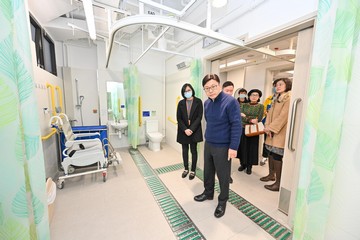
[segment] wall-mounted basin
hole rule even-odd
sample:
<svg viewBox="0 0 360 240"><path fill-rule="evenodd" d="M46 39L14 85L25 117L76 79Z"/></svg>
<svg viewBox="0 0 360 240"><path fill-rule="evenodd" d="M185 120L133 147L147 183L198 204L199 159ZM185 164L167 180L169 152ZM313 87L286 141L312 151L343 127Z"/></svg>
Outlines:
<svg viewBox="0 0 360 240"><path fill-rule="evenodd" d="M120 120L120 122L112 122L111 125L115 130L118 134L119 138L121 138L122 132L122 131L128 127L128 123L127 120Z"/></svg>
<svg viewBox="0 0 360 240"><path fill-rule="evenodd" d="M120 122L112 122L111 125L114 129L121 131L123 129L127 128L128 124L127 120L120 120Z"/></svg>

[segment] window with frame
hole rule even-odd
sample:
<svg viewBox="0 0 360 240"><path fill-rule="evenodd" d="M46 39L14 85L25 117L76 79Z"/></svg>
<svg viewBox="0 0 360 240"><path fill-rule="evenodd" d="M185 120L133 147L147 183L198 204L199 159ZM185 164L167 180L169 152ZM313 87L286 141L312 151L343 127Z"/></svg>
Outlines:
<svg viewBox="0 0 360 240"><path fill-rule="evenodd" d="M52 40L41 27L34 18L30 15L30 23L32 40L35 44L36 52L36 56L37 66L55 75L57 75L56 65L55 50L55 46Z"/></svg>

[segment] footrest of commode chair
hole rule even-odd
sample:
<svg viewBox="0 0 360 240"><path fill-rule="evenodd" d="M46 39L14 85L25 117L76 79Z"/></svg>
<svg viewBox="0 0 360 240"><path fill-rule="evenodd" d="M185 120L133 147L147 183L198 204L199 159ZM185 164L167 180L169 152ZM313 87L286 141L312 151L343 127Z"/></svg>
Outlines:
<svg viewBox="0 0 360 240"><path fill-rule="evenodd" d="M108 159L108 161L109 165L114 164L112 163L116 162L118 166L120 164L122 163L122 159L120 154L117 152L113 152L116 154L112 154L112 157Z"/></svg>

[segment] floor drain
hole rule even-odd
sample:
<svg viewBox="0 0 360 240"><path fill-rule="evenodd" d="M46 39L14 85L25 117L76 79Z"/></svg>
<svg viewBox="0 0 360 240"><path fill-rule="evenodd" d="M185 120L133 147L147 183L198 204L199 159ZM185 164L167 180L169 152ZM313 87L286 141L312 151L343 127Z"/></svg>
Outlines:
<svg viewBox="0 0 360 240"><path fill-rule="evenodd" d="M276 239L283 240L287 240L292 239L292 231L287 228L269 216L261 210L236 193L230 189L229 194L229 198L228 202L235 206L235 207L255 223L271 235ZM158 174L161 174L169 172L178 170L183 168L183 163L177 164L155 169ZM197 167L196 176L203 181L203 171ZM220 193L218 181L215 184L215 190Z"/></svg>
<svg viewBox="0 0 360 240"><path fill-rule="evenodd" d="M178 239L185 240L195 240L206 239L200 232L170 192L166 187L156 173L164 173L168 171L174 171L180 169L180 167L176 165L154 171L139 151L134 149L130 149L129 151L134 161L140 172L143 176L148 186L173 232Z"/></svg>

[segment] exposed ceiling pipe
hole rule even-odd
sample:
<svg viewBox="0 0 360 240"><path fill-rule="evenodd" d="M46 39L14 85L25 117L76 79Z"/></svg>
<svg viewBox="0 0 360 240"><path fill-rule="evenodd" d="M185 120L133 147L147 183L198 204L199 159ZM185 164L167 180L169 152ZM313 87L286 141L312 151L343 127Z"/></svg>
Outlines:
<svg viewBox="0 0 360 240"><path fill-rule="evenodd" d="M186 12L197 0L193 0L187 4L183 9L181 12L180 17L182 17Z"/></svg>
<svg viewBox="0 0 360 240"><path fill-rule="evenodd" d="M144 3L140 2L139 3L139 14L142 15L144 14Z"/></svg>
<svg viewBox="0 0 360 240"><path fill-rule="evenodd" d="M211 12L211 8L212 8L211 4L211 0L208 0L207 3L207 14L206 23L206 27L207 29L211 29L211 14L212 16Z"/></svg>
<svg viewBox="0 0 360 240"><path fill-rule="evenodd" d="M146 52L148 52L155 43L163 36L170 27L166 27L148 47L147 47L143 53L132 63L135 64L144 56Z"/></svg>
<svg viewBox="0 0 360 240"><path fill-rule="evenodd" d="M99 7L106 9L110 9L115 12L123 14L126 16L131 16L131 13L127 11L117 8L111 6L106 4L95 1L93 1L93 5Z"/></svg>
<svg viewBox="0 0 360 240"><path fill-rule="evenodd" d="M107 11L107 17L108 31L110 31L110 27L112 23L112 21L111 17L112 11L109 9L105 10Z"/></svg>
<svg viewBox="0 0 360 240"><path fill-rule="evenodd" d="M192 33L212 38L220 41L226 43L246 49L255 50L244 46L243 41L237 39L231 38L222 34L216 32L210 29L203 28L189 23L172 18L168 17L161 16L147 15L136 15L121 19L117 21L112 25L109 38L109 44L106 55L107 56L106 67L108 67L114 39L116 32L125 27L133 25L146 24L156 24L178 28Z"/></svg>
<svg viewBox="0 0 360 240"><path fill-rule="evenodd" d="M151 48L151 50L162 52L171 54L176 55L184 56L185 57L194 58L194 56L190 56L190 55L177 52L166 50L161 49L157 48Z"/></svg>
<svg viewBox="0 0 360 240"><path fill-rule="evenodd" d="M252 3L248 4L245 6L241 6L227 13L227 15L223 17L221 17L217 19L212 22L212 28L215 29L220 29L227 25L229 23L242 16L248 12L254 9L267 0L253 0ZM187 43L186 46L183 46L180 51L186 50L188 48L192 46L202 40L202 38L196 37L198 38L194 38L192 35L191 37L185 40L182 40L182 42ZM203 7L203 5L199 5L198 7Z"/></svg>
<svg viewBox="0 0 360 240"><path fill-rule="evenodd" d="M90 0L83 0L83 6L85 13L87 25L89 32L90 38L94 40L96 39L96 33L94 17L92 1Z"/></svg>

